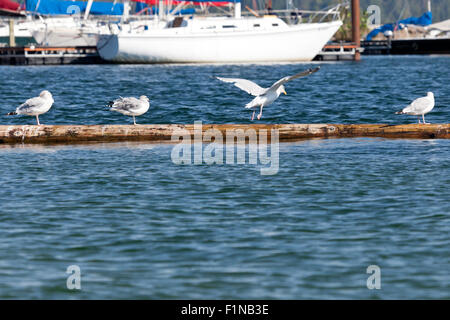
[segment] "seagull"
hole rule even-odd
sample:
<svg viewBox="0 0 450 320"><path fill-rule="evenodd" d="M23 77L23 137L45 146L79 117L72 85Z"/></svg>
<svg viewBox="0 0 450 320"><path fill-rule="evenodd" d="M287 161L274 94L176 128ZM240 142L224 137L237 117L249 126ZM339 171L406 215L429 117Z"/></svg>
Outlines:
<svg viewBox="0 0 450 320"><path fill-rule="evenodd" d="M218 80L228 83L233 83L237 87L251 95L256 96L253 100L244 107L250 109L260 107L260 112L257 117L258 121L261 118L263 109L266 106L272 103L279 97L281 93L287 94L285 90L284 84L292 80L312 74L318 71L321 67L317 67L317 68L305 70L292 76L287 76L281 79L276 82L269 88L262 88L257 84L249 80L236 78L229 78L217 77ZM251 119L253 121L255 114L256 110L254 110Z"/></svg>
<svg viewBox="0 0 450 320"><path fill-rule="evenodd" d="M426 97L422 97L415 100L409 105L402 110L395 113L398 114L405 114L418 116L418 121L419 125L421 123L420 119L420 115L421 115L423 120L423 124L426 124L425 120L424 115L431 111L434 108L435 104L434 95L432 92L428 92Z"/></svg>
<svg viewBox="0 0 450 320"><path fill-rule="evenodd" d="M136 123L135 116L140 116L148 111L150 105L148 97L144 96L140 96L140 98L138 99L134 97L124 97L126 98L121 97L113 101L110 101L108 105L111 111L116 111L123 114L129 116L133 117L134 126Z"/></svg>
<svg viewBox="0 0 450 320"><path fill-rule="evenodd" d="M49 91L45 90L40 93L38 97L31 98L27 100L16 109L16 111L8 113L7 115L20 115L20 114L32 116L36 116L37 125L40 125L39 119L39 115L43 114L49 111L54 101L52 95Z"/></svg>

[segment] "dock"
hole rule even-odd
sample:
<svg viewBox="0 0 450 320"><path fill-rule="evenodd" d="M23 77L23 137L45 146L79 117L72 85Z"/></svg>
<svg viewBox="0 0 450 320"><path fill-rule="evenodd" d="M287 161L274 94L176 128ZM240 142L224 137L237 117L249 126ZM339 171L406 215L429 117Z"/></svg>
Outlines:
<svg viewBox="0 0 450 320"><path fill-rule="evenodd" d="M324 47L319 53L313 60L316 61L356 61L356 52L361 52L361 50L356 43L332 43L324 46Z"/></svg>
<svg viewBox="0 0 450 320"><path fill-rule="evenodd" d="M0 144L71 144L91 142L110 142L131 141L154 142L172 142L172 135L189 134L193 139L195 131L199 129L192 124L154 124L150 125L22 125L0 125ZM204 124L200 126L202 134L211 129L215 129L224 135L236 133L249 134L251 130L258 135L263 133L269 141L272 134L278 133L280 143L305 139L326 138L343 138L366 137L421 139L450 139L450 124L404 124L400 125L378 124Z"/></svg>
<svg viewBox="0 0 450 320"><path fill-rule="evenodd" d="M380 40L376 41L361 41L361 45L364 49L364 55L386 55L390 54L391 48L391 41L385 40Z"/></svg>
<svg viewBox="0 0 450 320"><path fill-rule="evenodd" d="M73 64L102 64L108 63L99 57L96 47L87 46L85 47L53 47L31 46L26 47L0 47L0 65L50 65Z"/></svg>

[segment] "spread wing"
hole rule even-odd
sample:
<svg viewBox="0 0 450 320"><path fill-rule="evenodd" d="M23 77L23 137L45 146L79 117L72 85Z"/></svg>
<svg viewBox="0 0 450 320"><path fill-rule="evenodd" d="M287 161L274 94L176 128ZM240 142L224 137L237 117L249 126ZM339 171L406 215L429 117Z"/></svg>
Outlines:
<svg viewBox="0 0 450 320"><path fill-rule="evenodd" d="M320 67L316 67L316 68L303 71L292 76L287 76L279 80L273 84L270 88L270 90L276 90L282 85L287 82L288 82L297 78L304 77L312 74L316 72L320 69Z"/></svg>
<svg viewBox="0 0 450 320"><path fill-rule="evenodd" d="M249 80L236 78L227 78L217 77L218 80L228 83L232 83L237 87L246 92L254 96L258 96L263 94L268 90L261 87L255 83Z"/></svg>
<svg viewBox="0 0 450 320"><path fill-rule="evenodd" d="M428 97L422 97L413 101L410 105L403 109L403 112L408 113L406 112L411 112L420 113L424 111L431 106L432 102Z"/></svg>

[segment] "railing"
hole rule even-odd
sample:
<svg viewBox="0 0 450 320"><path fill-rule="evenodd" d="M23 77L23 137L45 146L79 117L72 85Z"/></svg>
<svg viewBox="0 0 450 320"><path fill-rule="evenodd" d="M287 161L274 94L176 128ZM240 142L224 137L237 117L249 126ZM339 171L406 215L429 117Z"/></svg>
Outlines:
<svg viewBox="0 0 450 320"><path fill-rule="evenodd" d="M290 24L309 23L341 20L340 13L340 8L347 6L346 2L321 10L316 11L308 10L304 10L296 8L277 10L268 9L262 10L254 10L247 6L245 8L240 15L245 16L249 16L262 17L272 15L279 17L287 23ZM231 17L234 16L234 12L221 8L213 8L211 12L207 7L201 14L211 17L227 16Z"/></svg>
<svg viewBox="0 0 450 320"><path fill-rule="evenodd" d="M244 16L255 16L255 12L259 17L270 15L274 15L280 18L289 24L312 23L317 23L331 21L335 21L340 20L340 11L319 11L301 10L296 8L288 10L266 10L262 11L244 12L241 14Z"/></svg>
<svg viewBox="0 0 450 320"><path fill-rule="evenodd" d="M248 7L242 11L242 16L247 17L251 16L262 17L270 15L276 16L290 25L294 25L304 23L317 23L341 20L340 13L340 9L348 4L344 2L335 6L327 8L324 10L313 11L309 10L303 10L296 8L280 10L274 10L270 9L262 10L254 10ZM232 17L235 15L231 7L229 11L222 8L216 8L208 9L208 7L204 7L194 14L191 13L183 16L192 16L194 15L212 17L220 17L227 16ZM97 22L97 26L106 25L119 23L123 23L123 17L115 15L111 16L104 15L106 16L90 16L88 20ZM127 21L136 21L158 19L156 15L130 15ZM65 15L63 16L51 16L51 18L67 18L72 17L78 25L83 26L84 18L80 15L73 15L71 16ZM39 18L38 20L20 19L19 20L31 22L43 21L46 26L46 21L45 16L37 14ZM167 20L171 20L178 16L182 15L175 12L175 14L168 14L166 17ZM180 10L183 8L178 8L175 10Z"/></svg>

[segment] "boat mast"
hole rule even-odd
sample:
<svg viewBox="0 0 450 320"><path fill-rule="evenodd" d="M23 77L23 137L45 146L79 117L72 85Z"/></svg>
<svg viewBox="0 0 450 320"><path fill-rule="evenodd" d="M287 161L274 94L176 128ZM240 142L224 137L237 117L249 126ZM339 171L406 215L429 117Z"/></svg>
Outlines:
<svg viewBox="0 0 450 320"><path fill-rule="evenodd" d="M94 0L88 0L87 6L85 12L84 16L84 20L87 20L90 12L93 1Z"/></svg>
<svg viewBox="0 0 450 320"><path fill-rule="evenodd" d="M164 9L165 11L164 4L164 0L159 0L159 4L158 13L159 19L162 20L164 19Z"/></svg>
<svg viewBox="0 0 450 320"><path fill-rule="evenodd" d="M127 22L129 18L130 8L130 1L128 0L124 0L123 3L123 21L126 22Z"/></svg>
<svg viewBox="0 0 450 320"><path fill-rule="evenodd" d="M240 0L233 0L235 1L234 5L235 13L235 18L237 19L241 18L241 4Z"/></svg>

